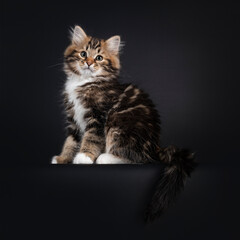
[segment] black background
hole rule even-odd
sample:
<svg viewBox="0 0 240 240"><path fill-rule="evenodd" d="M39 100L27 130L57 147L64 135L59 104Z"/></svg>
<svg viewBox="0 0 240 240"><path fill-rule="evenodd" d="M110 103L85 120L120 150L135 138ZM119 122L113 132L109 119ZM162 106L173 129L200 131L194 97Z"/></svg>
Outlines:
<svg viewBox="0 0 240 240"><path fill-rule="evenodd" d="M148 239L161 236L166 239L188 238L193 239L211 239L215 237L233 239L236 232L234 217L238 210L237 204L239 157L239 57L237 53L239 21L238 8L229 1L217 3L189 1L130 2L116 1L69 1L64 2L24 1L1 1L1 79L0 83L1 125L1 194L3 201L2 207L1 230L6 238L12 234L32 234L46 238L48 232L52 233L52 237L83 235L86 239L100 238L139 239ZM48 165L52 156L60 152L65 135L60 93L66 77L62 70L63 52L69 43L69 28L79 24L88 34L102 38L108 38L114 35L120 35L125 44L121 59L122 64L121 81L135 83L149 93L161 114L162 126L162 145L174 144L190 148L197 153L197 160L200 164L179 202L161 219L146 229L141 221L141 210L151 194L151 187L158 174L158 167L150 166L52 166Z"/></svg>

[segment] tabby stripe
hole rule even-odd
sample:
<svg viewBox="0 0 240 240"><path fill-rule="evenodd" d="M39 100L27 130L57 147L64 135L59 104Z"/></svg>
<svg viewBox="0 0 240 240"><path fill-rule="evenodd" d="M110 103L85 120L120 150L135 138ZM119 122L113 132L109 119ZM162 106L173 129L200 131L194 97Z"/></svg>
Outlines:
<svg viewBox="0 0 240 240"><path fill-rule="evenodd" d="M81 140L81 136L79 130L75 128L74 130L71 126L68 126L67 128L68 134L72 136L73 137L75 141L79 142Z"/></svg>
<svg viewBox="0 0 240 240"><path fill-rule="evenodd" d="M67 121L71 123L71 122L75 121L74 120L72 116L68 116L67 119Z"/></svg>
<svg viewBox="0 0 240 240"><path fill-rule="evenodd" d="M93 48L96 49L99 47L101 47L101 43L99 43Z"/></svg>
<svg viewBox="0 0 240 240"><path fill-rule="evenodd" d="M95 122L92 123L87 125L85 131L86 131L92 128L100 128L103 126L99 123Z"/></svg>
<svg viewBox="0 0 240 240"><path fill-rule="evenodd" d="M90 143L92 143L98 145L102 145L102 142L95 140L90 139L86 139L84 140Z"/></svg>
<svg viewBox="0 0 240 240"><path fill-rule="evenodd" d="M76 56L68 56L68 58L67 56L65 60L68 62L71 62L80 60L80 58Z"/></svg>
<svg viewBox="0 0 240 240"><path fill-rule="evenodd" d="M118 113L116 114L122 114L127 112L136 111L134 110L139 110L139 108L143 109L145 112L149 112L150 110L145 106L141 104L133 107L130 107L124 110L116 112Z"/></svg>
<svg viewBox="0 0 240 240"><path fill-rule="evenodd" d="M67 61L67 64L71 71L78 75L79 75L78 69L77 71L75 68L73 68Z"/></svg>
<svg viewBox="0 0 240 240"><path fill-rule="evenodd" d="M104 132L102 131L104 130L100 129L92 128L92 129L88 131L88 133L93 134L98 137L102 137Z"/></svg>

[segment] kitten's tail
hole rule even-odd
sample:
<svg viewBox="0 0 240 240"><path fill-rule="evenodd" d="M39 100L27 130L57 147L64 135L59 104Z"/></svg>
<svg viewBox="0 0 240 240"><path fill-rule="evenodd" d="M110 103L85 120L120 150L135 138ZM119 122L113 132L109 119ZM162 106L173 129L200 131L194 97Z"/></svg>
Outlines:
<svg viewBox="0 0 240 240"><path fill-rule="evenodd" d="M146 222L150 222L161 215L170 204L174 202L178 194L183 190L185 181L188 176L189 178L192 171L193 171L196 165L194 161L194 154L185 149L179 149L174 146L169 146L169 147L162 149L159 155L161 161L168 165L165 167L163 175L157 184L155 192L151 201L145 213L145 218Z"/></svg>

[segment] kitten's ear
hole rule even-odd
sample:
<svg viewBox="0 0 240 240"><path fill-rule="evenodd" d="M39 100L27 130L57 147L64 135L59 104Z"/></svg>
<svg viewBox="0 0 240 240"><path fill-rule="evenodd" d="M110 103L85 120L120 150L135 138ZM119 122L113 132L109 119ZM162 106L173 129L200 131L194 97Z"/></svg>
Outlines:
<svg viewBox="0 0 240 240"><path fill-rule="evenodd" d="M75 27L72 32L72 43L77 45L82 43L87 36L83 29L79 26L75 26Z"/></svg>
<svg viewBox="0 0 240 240"><path fill-rule="evenodd" d="M113 54L117 55L119 53L121 45L121 41L120 36L116 35L118 36L114 36L110 38L107 41L106 39L106 44L108 51L112 53Z"/></svg>

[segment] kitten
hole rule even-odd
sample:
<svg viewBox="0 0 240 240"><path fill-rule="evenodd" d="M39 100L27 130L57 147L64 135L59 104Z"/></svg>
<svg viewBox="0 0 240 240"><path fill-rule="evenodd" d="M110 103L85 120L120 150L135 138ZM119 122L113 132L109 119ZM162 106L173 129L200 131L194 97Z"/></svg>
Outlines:
<svg viewBox="0 0 240 240"><path fill-rule="evenodd" d="M114 36L106 40L96 38L87 36L81 27L76 26L72 33L71 43L65 51L64 56L65 61L64 68L67 78L63 94L67 121L67 125L68 137L67 137L60 155L53 157L52 163L64 164L68 163L79 164L109 164L132 163L157 163L162 162L166 164L165 172L162 179L159 183L151 204L148 209L146 217L152 219L161 214L161 213L175 197L176 193L181 190L186 178L194 168L193 155L186 150L181 150L173 146L166 148L162 148L160 142L160 120L159 115L153 103L147 94L137 87L131 84L122 84L118 82L120 66L119 55L122 46L119 36Z"/></svg>

